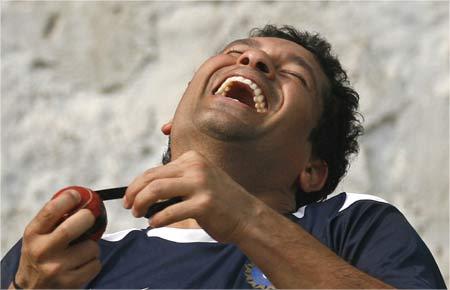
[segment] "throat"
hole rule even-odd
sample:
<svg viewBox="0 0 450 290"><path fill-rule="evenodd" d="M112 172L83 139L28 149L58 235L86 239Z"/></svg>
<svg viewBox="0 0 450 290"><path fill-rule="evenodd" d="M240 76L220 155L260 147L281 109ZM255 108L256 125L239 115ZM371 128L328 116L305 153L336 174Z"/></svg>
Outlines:
<svg viewBox="0 0 450 290"><path fill-rule="evenodd" d="M221 170L235 182L241 186L249 193L261 200L279 213L287 213L296 209L295 194L297 187L298 171L287 168L285 163L277 155L270 151L265 151L265 146L261 146L260 142L246 141L241 140L234 142L221 140L195 130L172 130L173 137L171 145L172 155L172 160L174 160L189 150L194 150L199 153L214 166ZM196 225L192 223L182 224L183 227ZM178 132L183 135L177 135ZM189 135L185 135L188 131Z"/></svg>
<svg viewBox="0 0 450 290"><path fill-rule="evenodd" d="M296 211L296 204L295 191L273 190L275 191L262 192L253 194L267 205L277 212L281 214L285 214L292 213Z"/></svg>

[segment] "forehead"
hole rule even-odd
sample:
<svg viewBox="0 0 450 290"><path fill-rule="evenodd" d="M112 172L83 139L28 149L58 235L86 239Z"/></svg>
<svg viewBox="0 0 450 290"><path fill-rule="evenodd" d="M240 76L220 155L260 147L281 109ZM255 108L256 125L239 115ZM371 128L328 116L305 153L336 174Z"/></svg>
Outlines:
<svg viewBox="0 0 450 290"><path fill-rule="evenodd" d="M267 49L272 51L276 51L288 53L308 54L310 52L300 45L292 41L280 38L274 37L252 37L250 38L246 38L240 39L233 41L226 46L226 48L234 45L241 44L263 49Z"/></svg>
<svg viewBox="0 0 450 290"><path fill-rule="evenodd" d="M287 57L297 56L303 58L308 61L312 65L318 65L313 54L302 46L292 41L284 39L273 37L253 37L251 38L239 39L231 42L223 49L225 50L233 46L239 45L243 45L263 50L272 57L275 56L289 58ZM320 69L320 65L318 68Z"/></svg>

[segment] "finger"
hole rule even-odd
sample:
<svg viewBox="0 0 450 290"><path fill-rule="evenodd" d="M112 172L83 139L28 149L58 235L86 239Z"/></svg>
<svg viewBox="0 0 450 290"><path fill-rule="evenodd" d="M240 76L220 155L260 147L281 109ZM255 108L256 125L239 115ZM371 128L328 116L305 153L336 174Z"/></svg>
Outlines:
<svg viewBox="0 0 450 290"><path fill-rule="evenodd" d="M80 242L68 247L65 254L64 260L65 264L65 268L69 270L74 270L78 268L92 260L99 258L100 254L100 249L98 243L91 240L87 240Z"/></svg>
<svg viewBox="0 0 450 290"><path fill-rule="evenodd" d="M195 218L196 214L196 208L195 203L191 200L188 200L172 205L157 213L151 218L150 223L150 227L161 227L169 225L176 222L184 220L190 218Z"/></svg>
<svg viewBox="0 0 450 290"><path fill-rule="evenodd" d="M75 239L81 235L93 226L95 221L95 217L89 209L81 209L74 214L69 217L54 230L48 237L48 244L52 247L58 247L67 248L70 242Z"/></svg>
<svg viewBox="0 0 450 290"><path fill-rule="evenodd" d="M98 259L94 259L76 269L69 271L62 277L61 276L61 281L63 284L69 286L65 288L79 288L87 283L93 279L98 275L102 267L101 263Z"/></svg>
<svg viewBox="0 0 450 290"><path fill-rule="evenodd" d="M176 164L169 163L169 164L156 167L150 169L146 171L141 175L136 178L128 187L125 194L123 202L124 202L124 207L128 209L132 207L135 198L138 193L150 183L156 179L167 178L172 177L172 178L176 177L180 177L182 175L182 171L180 167Z"/></svg>
<svg viewBox="0 0 450 290"><path fill-rule="evenodd" d="M163 200L178 196L183 197L188 196L191 191L193 190L191 185L181 178L164 178L155 180L142 189L136 196L132 206L132 212L135 217L140 217L144 216L149 206L160 200Z"/></svg>
<svg viewBox="0 0 450 290"><path fill-rule="evenodd" d="M172 127L172 123L173 119L170 120L170 121L164 124L161 128L161 132L165 135L170 135Z"/></svg>
<svg viewBox="0 0 450 290"><path fill-rule="evenodd" d="M202 154L196 151L192 150L188 151L179 156L176 160L172 161L173 162L175 161L182 162L199 161L206 162L207 160Z"/></svg>
<svg viewBox="0 0 450 290"><path fill-rule="evenodd" d="M48 202L46 204L38 213L28 226L28 230L34 233L41 234L45 234L50 232L54 230L54 229L62 219L64 215L68 213L72 210L78 205L81 200L80 194L75 190L69 189Z"/></svg>

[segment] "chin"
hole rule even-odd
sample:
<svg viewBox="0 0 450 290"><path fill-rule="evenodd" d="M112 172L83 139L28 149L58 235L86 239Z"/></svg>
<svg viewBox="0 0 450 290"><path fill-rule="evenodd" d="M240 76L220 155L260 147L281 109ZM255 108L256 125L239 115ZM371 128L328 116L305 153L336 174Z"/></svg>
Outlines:
<svg viewBox="0 0 450 290"><path fill-rule="evenodd" d="M250 141L256 139L257 135L254 129L247 125L243 123L230 120L222 120L216 116L212 117L206 118L198 118L194 123L199 129L202 133L211 137L218 140L231 142L242 141Z"/></svg>

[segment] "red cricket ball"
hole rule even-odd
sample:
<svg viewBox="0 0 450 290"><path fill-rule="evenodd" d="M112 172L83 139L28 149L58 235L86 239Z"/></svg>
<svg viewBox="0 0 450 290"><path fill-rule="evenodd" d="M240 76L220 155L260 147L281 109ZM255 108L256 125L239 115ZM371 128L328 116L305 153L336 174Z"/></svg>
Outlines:
<svg viewBox="0 0 450 290"><path fill-rule="evenodd" d="M96 241L100 239L104 232L106 228L107 223L107 219L106 210L103 201L98 194L94 191L90 189L84 187L76 186L70 186L60 190L52 196L52 200L53 199L63 192L70 189L75 190L80 193L81 200L79 204L74 208L72 212L68 213L63 216L63 220L67 219L71 215L77 211L81 209L86 208L90 210L96 219L94 224L92 227L79 237L71 242L72 244L83 240L90 239Z"/></svg>

